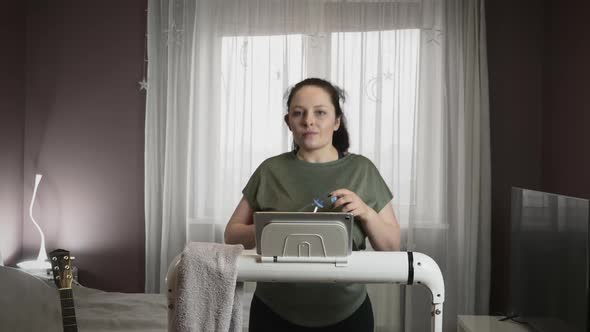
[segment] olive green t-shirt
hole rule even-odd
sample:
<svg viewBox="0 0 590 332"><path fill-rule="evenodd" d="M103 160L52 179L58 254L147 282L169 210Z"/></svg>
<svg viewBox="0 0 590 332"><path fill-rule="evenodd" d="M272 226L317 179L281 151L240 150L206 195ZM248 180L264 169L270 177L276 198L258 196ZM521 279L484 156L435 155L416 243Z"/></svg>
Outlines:
<svg viewBox="0 0 590 332"><path fill-rule="evenodd" d="M299 160L292 151L265 160L255 171L243 191L244 196L254 211L280 211L284 212L303 211L313 211L312 200L316 198L325 199L330 192L344 187L354 192L370 207L379 212L394 197L372 161L360 155L348 154L339 160L323 163L311 163ZM281 317L295 324L312 327L330 325L349 317L362 303L366 295L365 284L335 283L258 283L255 293L262 301ZM353 250L365 249L366 234L356 219L353 228ZM317 212L335 211L326 205Z"/></svg>

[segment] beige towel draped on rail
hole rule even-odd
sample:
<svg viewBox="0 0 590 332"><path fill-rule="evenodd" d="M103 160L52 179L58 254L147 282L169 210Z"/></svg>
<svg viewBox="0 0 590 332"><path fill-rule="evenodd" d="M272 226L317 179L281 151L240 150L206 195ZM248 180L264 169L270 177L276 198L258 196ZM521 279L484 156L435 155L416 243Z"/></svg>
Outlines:
<svg viewBox="0 0 590 332"><path fill-rule="evenodd" d="M242 245L227 245L215 243L207 243L191 242L185 246L178 268L177 277L177 297L173 322L173 326L177 332L194 332L198 331L215 332L240 332L242 327L242 310L240 296L242 289L242 283L237 283L237 258L244 249Z"/></svg>

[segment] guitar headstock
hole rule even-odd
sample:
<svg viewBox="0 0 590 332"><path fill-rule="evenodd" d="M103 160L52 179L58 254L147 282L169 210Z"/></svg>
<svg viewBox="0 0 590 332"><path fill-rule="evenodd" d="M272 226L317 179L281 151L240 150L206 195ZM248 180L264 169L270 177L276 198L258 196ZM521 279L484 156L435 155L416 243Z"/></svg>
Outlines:
<svg viewBox="0 0 590 332"><path fill-rule="evenodd" d="M51 264L54 281L59 289L67 288L71 288L73 277L72 270L73 268L72 261L74 258L70 256L70 252L66 250L62 249L57 249L49 253L49 259Z"/></svg>

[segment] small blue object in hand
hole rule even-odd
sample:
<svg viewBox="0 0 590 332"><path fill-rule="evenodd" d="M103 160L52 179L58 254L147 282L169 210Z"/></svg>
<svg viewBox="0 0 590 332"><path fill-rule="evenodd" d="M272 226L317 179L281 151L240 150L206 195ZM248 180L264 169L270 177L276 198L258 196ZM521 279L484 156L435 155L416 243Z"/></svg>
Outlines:
<svg viewBox="0 0 590 332"><path fill-rule="evenodd" d="M324 207L323 202L324 201L318 198L314 198L313 200L313 204L317 207L319 208L323 208Z"/></svg>
<svg viewBox="0 0 590 332"><path fill-rule="evenodd" d="M324 206L324 202L322 199L318 198L314 198L313 201L313 205L315 205L316 209L319 208L323 208ZM329 199L331 204L333 204L337 199L338 198L334 196L330 196Z"/></svg>
<svg viewBox="0 0 590 332"><path fill-rule="evenodd" d="M325 199L318 198L314 198L311 203L306 205L299 210L300 211L306 210L307 209L311 207L315 207L314 208L313 212L317 212L318 209L324 208L325 204L329 203L323 200ZM338 198L334 196L327 196L330 197L326 200L331 204L333 204Z"/></svg>

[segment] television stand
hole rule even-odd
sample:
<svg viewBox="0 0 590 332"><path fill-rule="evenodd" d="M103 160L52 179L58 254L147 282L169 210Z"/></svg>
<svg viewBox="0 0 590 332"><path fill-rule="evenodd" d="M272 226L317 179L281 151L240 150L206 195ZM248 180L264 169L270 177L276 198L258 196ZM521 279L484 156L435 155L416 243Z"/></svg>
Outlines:
<svg viewBox="0 0 590 332"><path fill-rule="evenodd" d="M467 315L459 315L457 321L457 332L533 332L527 325L515 322L511 320L501 321L500 320L503 316L468 315Z"/></svg>

